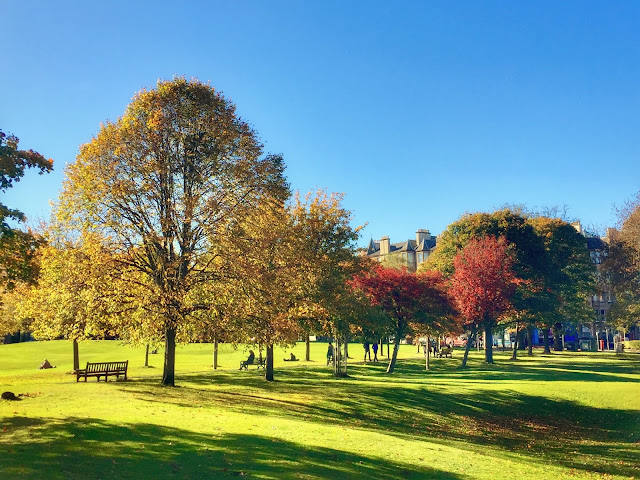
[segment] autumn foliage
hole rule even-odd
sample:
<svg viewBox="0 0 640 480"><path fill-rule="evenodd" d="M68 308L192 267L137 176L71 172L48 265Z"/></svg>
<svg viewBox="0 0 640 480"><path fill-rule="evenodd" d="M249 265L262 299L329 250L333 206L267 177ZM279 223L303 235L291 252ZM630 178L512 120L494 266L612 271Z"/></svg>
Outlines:
<svg viewBox="0 0 640 480"><path fill-rule="evenodd" d="M516 278L512 271L513 261L505 238L485 237L484 238L472 240L454 260L455 273L452 279L451 293L460 312L469 323L480 323L489 318L496 319L506 312L512 307L510 299L514 292L516 285Z"/></svg>
<svg viewBox="0 0 640 480"><path fill-rule="evenodd" d="M501 237L486 236L478 239L472 239L467 245L454 259L454 272L450 291L467 329L475 332L478 326L485 326L485 332L490 332L492 327L498 319L507 313L512 307L511 299L519 282L513 271L513 256L505 238ZM491 349L487 348L487 361L491 361L490 353Z"/></svg>
<svg viewBox="0 0 640 480"><path fill-rule="evenodd" d="M442 275L434 271L429 271L422 273L411 273L404 269L389 268L374 264L371 269L365 273L354 278L351 283L355 290L362 292L373 306L378 307L384 312L384 316L392 325L395 336L394 349L387 372L392 373L394 369L400 340L407 332L411 324L437 324L443 322L453 312L447 296Z"/></svg>

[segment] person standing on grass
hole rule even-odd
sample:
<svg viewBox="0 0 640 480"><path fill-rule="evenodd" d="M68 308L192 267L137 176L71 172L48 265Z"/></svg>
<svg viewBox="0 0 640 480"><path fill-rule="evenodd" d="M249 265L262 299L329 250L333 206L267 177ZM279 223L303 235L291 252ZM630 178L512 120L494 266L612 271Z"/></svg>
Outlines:
<svg viewBox="0 0 640 480"><path fill-rule="evenodd" d="M372 346L373 351L374 355L373 361L376 362L378 361L377 355L378 347L378 343L376 342L374 342Z"/></svg>
<svg viewBox="0 0 640 480"><path fill-rule="evenodd" d="M364 344L364 361L366 362L367 356L368 354L369 360L370 362L371 360L370 345L369 341L365 341Z"/></svg>
<svg viewBox="0 0 640 480"><path fill-rule="evenodd" d="M331 342L330 341L328 345L327 356L327 365L328 365L333 361L334 357L334 350L333 346Z"/></svg>

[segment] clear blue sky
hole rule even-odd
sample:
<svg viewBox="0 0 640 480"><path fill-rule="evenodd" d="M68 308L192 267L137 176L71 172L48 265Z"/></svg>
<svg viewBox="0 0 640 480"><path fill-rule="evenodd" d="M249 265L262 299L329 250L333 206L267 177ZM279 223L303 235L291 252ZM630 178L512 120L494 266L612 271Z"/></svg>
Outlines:
<svg viewBox="0 0 640 480"><path fill-rule="evenodd" d="M614 207L640 190L640 2L632 1L393 1L239 1L67 2L4 0L0 6L2 56L0 82L0 128L19 136L22 148L34 148L55 161L55 173L40 177L31 172L2 201L25 212L33 220L49 217L49 200L55 199L62 183L65 164L74 161L79 145L90 140L102 121L120 116L136 91L180 74L209 82L236 103L240 115L257 129L268 151L284 155L292 188L304 191L318 187L346 193L346 206L354 212L355 223L369 222L361 243L388 234L393 242L413 238L418 227L438 233L466 211L490 211L508 202L532 207L563 205L586 225L609 226L615 222Z"/></svg>

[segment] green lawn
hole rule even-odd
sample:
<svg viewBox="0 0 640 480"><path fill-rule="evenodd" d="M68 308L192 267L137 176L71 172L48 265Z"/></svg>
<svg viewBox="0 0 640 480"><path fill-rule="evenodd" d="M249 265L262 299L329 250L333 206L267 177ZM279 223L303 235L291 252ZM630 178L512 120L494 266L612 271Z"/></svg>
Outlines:
<svg viewBox="0 0 640 480"><path fill-rule="evenodd" d="M350 378L334 379L325 365L326 343L312 344L312 362L283 363L290 350L276 350L276 382L264 382L261 371L238 372L238 365L247 353L221 344L218 371L212 371L212 345L202 344L179 347L177 353L177 388L160 388L163 354L150 356L151 368L143 368L144 352L113 341L80 343L81 366L87 361L130 360L130 381L78 382L70 373L72 346L66 341L0 345L0 390L24 394L22 401L0 401L0 478L67 479L117 478L144 479L220 478L305 479L334 478L344 479L509 478L639 478L640 470L640 355L597 353L536 354L511 363L507 355L496 351L496 365L483 365L480 356L473 351L469 370L459 370L461 351L456 350L453 359L432 359L432 371L424 372L424 362L413 346L403 346L396 374L385 375L385 363L361 364L362 346L351 344ZM44 371L36 370L45 357L58 368ZM292 352L304 359L304 344L298 344Z"/></svg>

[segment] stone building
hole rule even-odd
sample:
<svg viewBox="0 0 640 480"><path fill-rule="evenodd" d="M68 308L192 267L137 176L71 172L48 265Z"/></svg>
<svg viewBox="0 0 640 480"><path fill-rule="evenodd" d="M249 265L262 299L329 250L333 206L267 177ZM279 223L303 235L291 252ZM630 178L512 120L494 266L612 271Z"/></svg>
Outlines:
<svg viewBox="0 0 640 480"><path fill-rule="evenodd" d="M436 236L432 236L428 230L424 229L417 229L415 240L409 239L403 242L397 243L391 243L389 237L384 235L379 241L371 240L366 250L366 255L371 258L389 265L396 266L404 266L411 272L416 271L419 265L425 261L436 246Z"/></svg>

